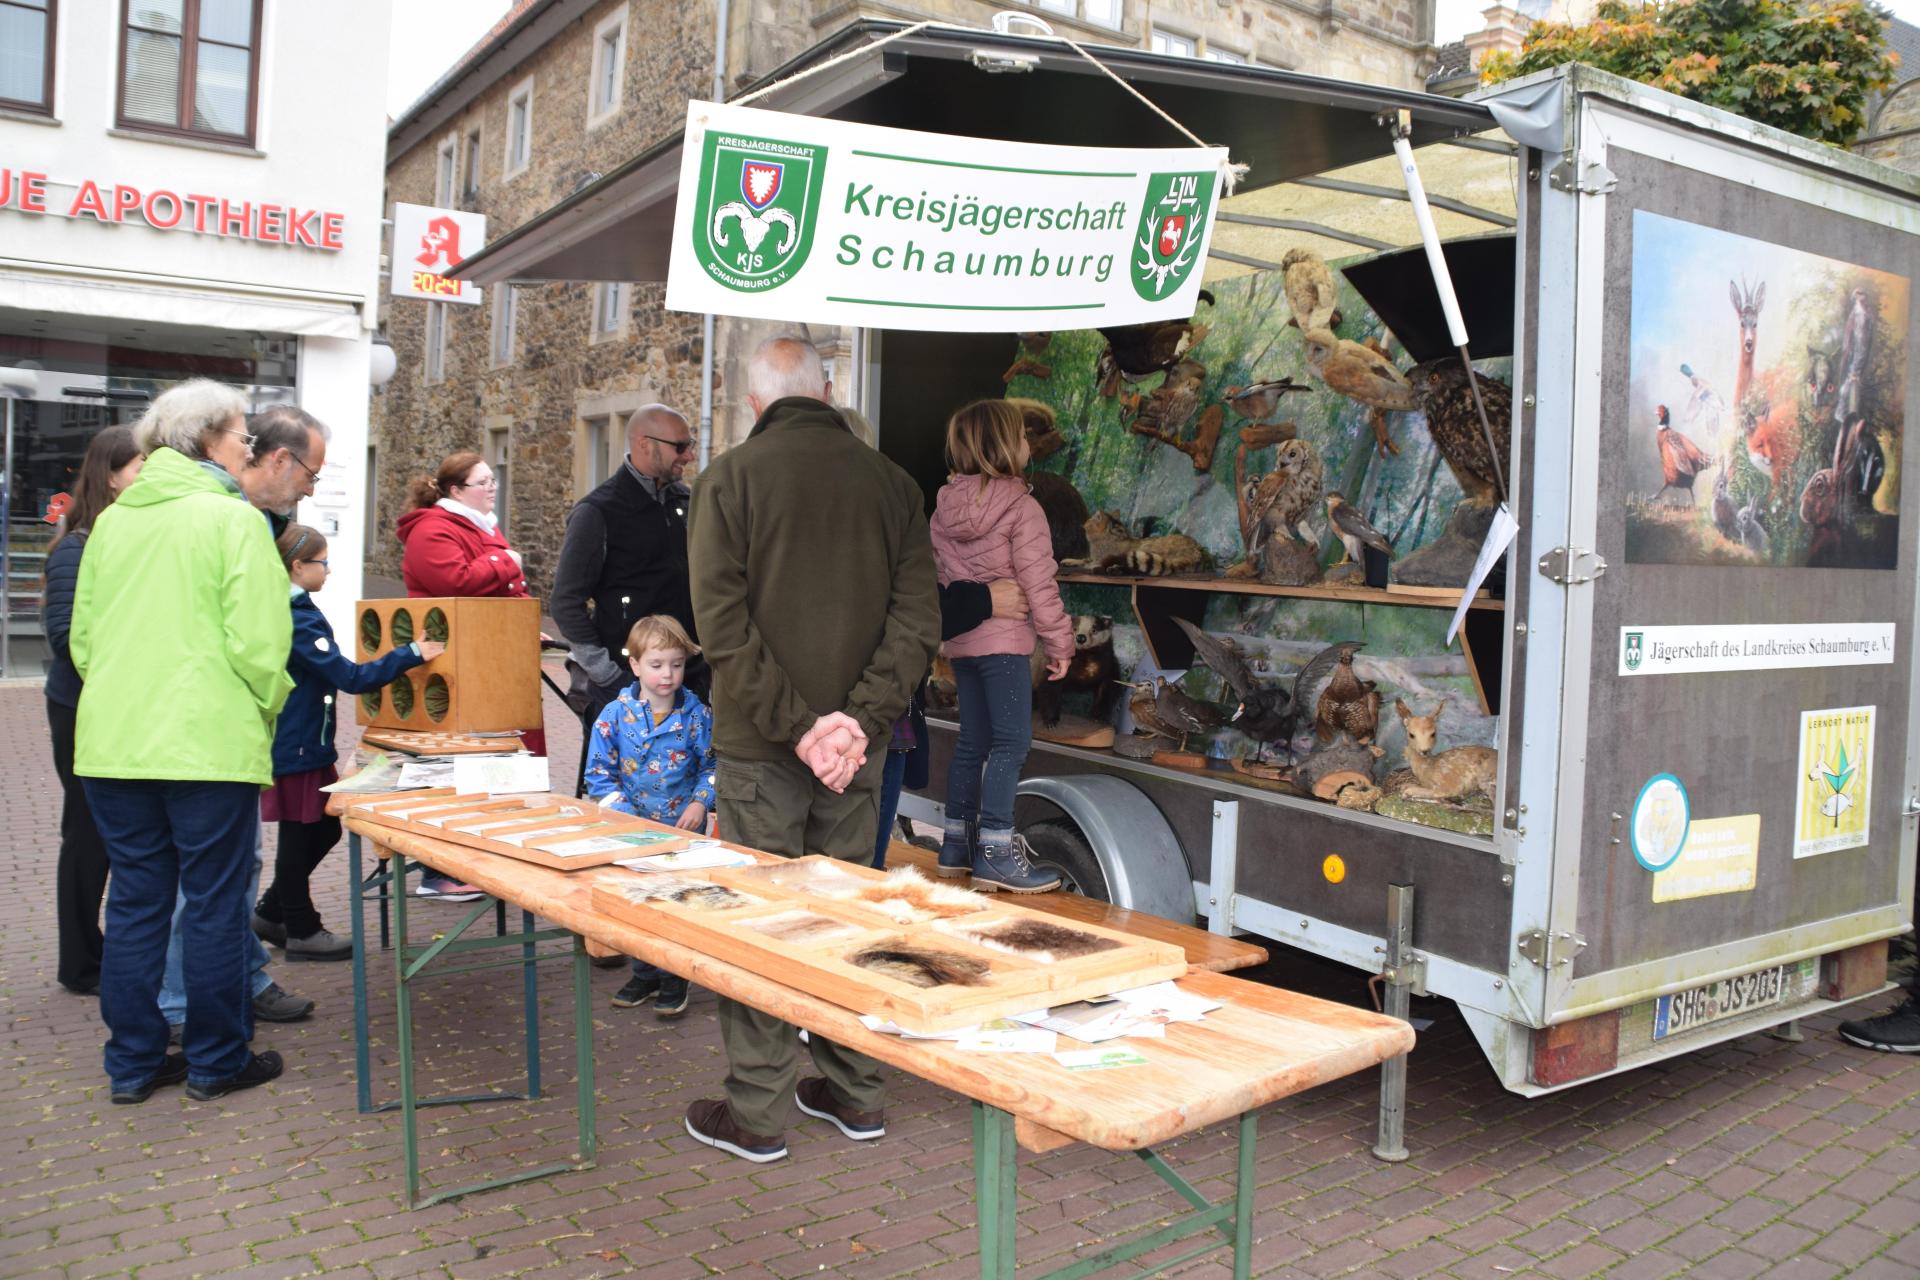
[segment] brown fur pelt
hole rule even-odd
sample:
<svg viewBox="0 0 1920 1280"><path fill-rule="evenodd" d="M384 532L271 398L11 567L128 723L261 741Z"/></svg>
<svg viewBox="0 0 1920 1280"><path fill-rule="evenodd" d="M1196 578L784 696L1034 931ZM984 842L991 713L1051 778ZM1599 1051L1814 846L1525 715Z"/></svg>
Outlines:
<svg viewBox="0 0 1920 1280"><path fill-rule="evenodd" d="M973 891L936 883L927 879L910 866L890 871L883 881L848 891L834 891L827 896L863 903L900 923L915 923L970 914L984 909L987 904L983 896Z"/></svg>
<svg viewBox="0 0 1920 1280"><path fill-rule="evenodd" d="M867 948L848 957L848 963L919 988L931 988L944 985L971 986L985 985L991 968L982 961L957 953L901 943Z"/></svg>
<svg viewBox="0 0 1920 1280"><path fill-rule="evenodd" d="M735 922L736 924L789 944L815 944L847 937L860 931L858 927L842 921L803 910L794 910L751 920Z"/></svg>
<svg viewBox="0 0 1920 1280"><path fill-rule="evenodd" d="M697 884L664 895L667 900L698 910L728 910L752 904L758 901L719 884Z"/></svg>
<svg viewBox="0 0 1920 1280"><path fill-rule="evenodd" d="M1113 949L1120 945L1116 940L1038 919L1020 919L1007 923L965 930L965 935L969 940L992 949L1014 954L1042 963L1069 960Z"/></svg>

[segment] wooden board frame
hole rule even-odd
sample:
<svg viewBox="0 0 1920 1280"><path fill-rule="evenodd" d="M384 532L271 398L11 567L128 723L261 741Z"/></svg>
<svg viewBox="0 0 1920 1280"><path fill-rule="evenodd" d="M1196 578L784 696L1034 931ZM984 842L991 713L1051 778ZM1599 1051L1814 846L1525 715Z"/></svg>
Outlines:
<svg viewBox="0 0 1920 1280"><path fill-rule="evenodd" d="M524 747L519 737L491 738L435 730L431 731L386 728L375 726L363 730L361 741L367 745L418 756L449 756L471 754L510 754L522 752Z"/></svg>
<svg viewBox="0 0 1920 1280"><path fill-rule="evenodd" d="M373 823L563 871L603 866L620 859L674 851L688 847L692 833L615 811L589 801L556 795L502 798L484 794L457 794L449 787L372 798L349 806L348 814ZM471 812L502 824L484 834L429 822ZM647 842L572 854L554 850L597 837L646 838Z"/></svg>

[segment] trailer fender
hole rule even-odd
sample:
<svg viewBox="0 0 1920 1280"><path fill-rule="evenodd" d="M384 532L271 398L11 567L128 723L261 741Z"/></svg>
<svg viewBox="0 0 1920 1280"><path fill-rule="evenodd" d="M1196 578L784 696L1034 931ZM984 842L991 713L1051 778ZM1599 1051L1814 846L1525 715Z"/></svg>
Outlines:
<svg viewBox="0 0 1920 1280"><path fill-rule="evenodd" d="M1113 904L1184 922L1194 919L1193 881L1184 852L1166 818L1143 792L1121 778L1096 774L1023 779L1016 794L1037 798L1056 806L1081 830L1107 879Z"/></svg>

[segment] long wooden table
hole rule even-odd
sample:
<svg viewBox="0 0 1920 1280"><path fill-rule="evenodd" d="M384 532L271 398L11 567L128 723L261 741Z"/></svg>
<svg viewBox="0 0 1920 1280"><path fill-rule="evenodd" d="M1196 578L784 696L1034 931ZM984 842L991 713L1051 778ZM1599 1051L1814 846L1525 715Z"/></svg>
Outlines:
<svg viewBox="0 0 1920 1280"><path fill-rule="evenodd" d="M436 957L504 946L521 950L517 963L531 976L538 940L571 934L582 1114L580 1152L571 1167L590 1167L594 1150L586 938L644 960L969 1098L973 1104L976 1188L980 1219L982 1277L1014 1276L1015 1142L1039 1153L1080 1141L1109 1150L1136 1152L1195 1209L1177 1222L1057 1273L1079 1277L1197 1232L1218 1231L1235 1249L1235 1276L1245 1277L1250 1261L1254 1120L1259 1108L1297 1092L1338 1079L1407 1052L1415 1041L1411 1026L1397 1019L1198 969L1181 980L1183 988L1224 1002L1202 1022L1169 1025L1164 1039L1128 1040L1146 1065L1072 1073L1046 1055L966 1053L943 1041L912 1040L868 1031L854 1012L597 912L589 888L595 878L631 876L620 868L562 872L349 818L348 833L377 842L390 857L394 897L403 1108L407 1116L409 1197L418 1204L418 1169L413 1140L410 985ZM407 940L404 883L409 859L461 879L524 911L523 932L485 939L462 940L464 930L494 908L491 902L477 903L459 927L420 949ZM1151 1150L1155 1145L1236 1116L1239 1120L1239 1184L1231 1204L1210 1205ZM552 1166L439 1194L436 1199L555 1171ZM1160 1267L1171 1267L1220 1246L1211 1242ZM533 931L534 914L558 928ZM358 839L354 839L355 885L360 885Z"/></svg>

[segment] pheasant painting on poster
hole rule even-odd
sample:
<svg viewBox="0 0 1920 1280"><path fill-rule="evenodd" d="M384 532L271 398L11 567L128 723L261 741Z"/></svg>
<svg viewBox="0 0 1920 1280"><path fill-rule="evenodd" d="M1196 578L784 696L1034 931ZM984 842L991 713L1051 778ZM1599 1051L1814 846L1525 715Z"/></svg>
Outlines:
<svg viewBox="0 0 1920 1280"><path fill-rule="evenodd" d="M1909 281L1901 276L1641 210L1633 222L1630 384L1626 438L1626 553L1637 563L1893 569L1897 563L1901 444L1907 362Z"/></svg>

